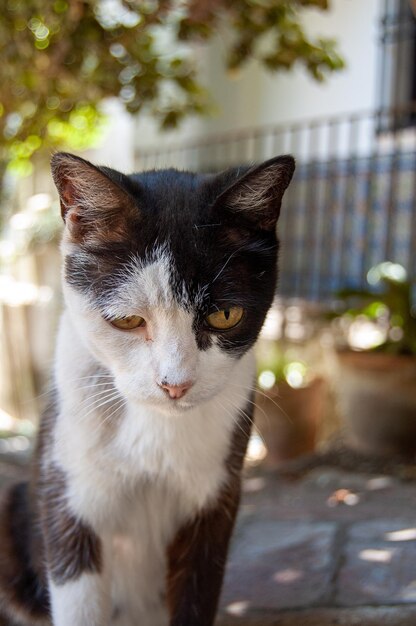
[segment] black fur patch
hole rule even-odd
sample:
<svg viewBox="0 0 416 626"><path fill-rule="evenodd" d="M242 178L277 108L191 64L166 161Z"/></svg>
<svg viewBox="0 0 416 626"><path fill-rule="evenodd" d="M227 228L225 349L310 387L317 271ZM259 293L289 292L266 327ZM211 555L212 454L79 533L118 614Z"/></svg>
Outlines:
<svg viewBox="0 0 416 626"><path fill-rule="evenodd" d="M84 573L99 573L102 568L102 558L101 541L88 525L74 517L66 504L66 482L64 474L57 467L52 467L43 478L43 484L40 489L41 499L40 507L48 567L53 580L56 584L61 585L68 581L75 580Z"/></svg>
<svg viewBox="0 0 416 626"><path fill-rule="evenodd" d="M1 610L7 611L7 616L11 618L11 615L22 616L27 615L28 621L32 624L45 623L49 614L49 597L46 581L40 576L34 561L34 544L42 545L41 533L30 507L27 483L20 483L12 486L5 495L5 499L2 503L0 518L0 529L2 540L0 555L0 568ZM10 620L8 624L14 623Z"/></svg>
<svg viewBox="0 0 416 626"><path fill-rule="evenodd" d="M214 621L224 572L229 542L237 511L240 497L241 470L251 432L253 405L248 403L246 410L241 412L235 425L228 456L226 460L227 480L214 502L179 530L168 549L167 597L171 620L171 626L182 626L186 624L198 624L198 626L211 626Z"/></svg>

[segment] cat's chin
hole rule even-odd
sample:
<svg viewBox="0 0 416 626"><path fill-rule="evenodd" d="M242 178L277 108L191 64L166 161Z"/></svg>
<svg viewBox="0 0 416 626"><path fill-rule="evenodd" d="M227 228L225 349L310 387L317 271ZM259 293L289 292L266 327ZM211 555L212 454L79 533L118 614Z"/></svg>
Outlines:
<svg viewBox="0 0 416 626"><path fill-rule="evenodd" d="M168 416L174 416L184 414L205 404L212 399L212 394L208 397L203 397L189 400L185 399L173 400L154 398L156 399L141 399L139 398L133 399L133 404L137 404L143 407L148 407L151 409Z"/></svg>
<svg viewBox="0 0 416 626"><path fill-rule="evenodd" d="M175 415L179 415L187 412L197 406L197 404L184 401L182 402L173 401L169 403L161 405L158 405L159 410L166 415L170 416Z"/></svg>
<svg viewBox="0 0 416 626"><path fill-rule="evenodd" d="M178 415L190 411L204 402L203 400L197 402L185 400L170 400L134 398L129 398L133 405L138 405L141 407L150 407L148 408L167 415Z"/></svg>

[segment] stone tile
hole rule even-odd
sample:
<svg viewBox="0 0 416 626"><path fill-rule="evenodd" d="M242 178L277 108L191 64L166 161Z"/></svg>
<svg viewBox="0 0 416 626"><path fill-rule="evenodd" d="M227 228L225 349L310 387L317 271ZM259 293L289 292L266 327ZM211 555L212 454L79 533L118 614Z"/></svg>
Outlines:
<svg viewBox="0 0 416 626"><path fill-rule="evenodd" d="M222 605L232 612L250 609L271 609L298 608L318 603L328 593L332 572L332 554L336 526L331 523L276 522L255 519L246 521L237 531L229 559L222 601Z"/></svg>
<svg viewBox="0 0 416 626"><path fill-rule="evenodd" d="M289 612L275 613L265 613L257 615L229 616L220 616L215 626L416 626L416 607L362 607L358 609L313 609Z"/></svg>
<svg viewBox="0 0 416 626"><path fill-rule="evenodd" d="M413 544L416 540L416 509L412 518L391 520L382 519L363 522L357 522L350 526L348 535L350 541L365 542L369 540L398 544Z"/></svg>
<svg viewBox="0 0 416 626"><path fill-rule="evenodd" d="M364 522L353 524L349 531L346 544L343 564L339 572L337 583L336 601L341 605L352 606L363 604L395 604L416 602L416 515L412 520L392 521L384 520Z"/></svg>
<svg viewBox="0 0 416 626"><path fill-rule="evenodd" d="M285 480L273 473L247 480L242 506L242 514L254 513L264 519L288 520L335 521L343 522L385 518L410 517L416 510L416 482L403 483L396 478L379 475L357 474L334 469L321 468L312 472L299 480ZM329 497L338 489L348 489L359 497L354 507L343 504L333 507L328 506Z"/></svg>

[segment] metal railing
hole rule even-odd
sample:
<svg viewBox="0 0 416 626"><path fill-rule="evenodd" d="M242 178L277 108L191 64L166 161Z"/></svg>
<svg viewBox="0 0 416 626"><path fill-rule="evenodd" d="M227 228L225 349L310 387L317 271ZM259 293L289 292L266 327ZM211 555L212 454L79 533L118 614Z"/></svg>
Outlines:
<svg viewBox="0 0 416 626"><path fill-rule="evenodd" d="M416 132L414 125L416 106L412 105L398 109L384 109L304 121L294 124L247 129L173 145L167 148L140 150L136 156L137 169L152 169L156 167L173 167L204 172L215 171L237 164L260 161L281 153L291 153L297 158L297 171L285 199L279 226L282 248L279 292L283 295L317 300L326 298L340 288L364 286L368 269L376 263L388 260L400 263L407 269L412 281L416 276Z"/></svg>

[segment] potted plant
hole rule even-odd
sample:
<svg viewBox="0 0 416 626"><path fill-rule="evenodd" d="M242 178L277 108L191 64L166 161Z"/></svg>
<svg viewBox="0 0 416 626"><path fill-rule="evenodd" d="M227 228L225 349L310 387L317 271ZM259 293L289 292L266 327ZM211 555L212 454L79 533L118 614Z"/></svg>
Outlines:
<svg viewBox="0 0 416 626"><path fill-rule="evenodd" d="M344 424L347 441L355 447L366 452L381 454L397 454L412 456L416 453L416 320L412 311L412 286L402 265L385 262L372 268L368 273L369 290L348 290L339 294L338 304L342 306L333 317L332 326L335 331L336 347L335 390L340 416Z"/></svg>
<svg viewBox="0 0 416 626"><path fill-rule="evenodd" d="M257 351L258 369L258 391L256 395L255 424L267 450L264 462L268 467L275 467L282 462L313 451L316 445L323 407L324 393L324 380L313 373L313 369L304 361L299 359L296 349L284 346L277 341L260 340Z"/></svg>

